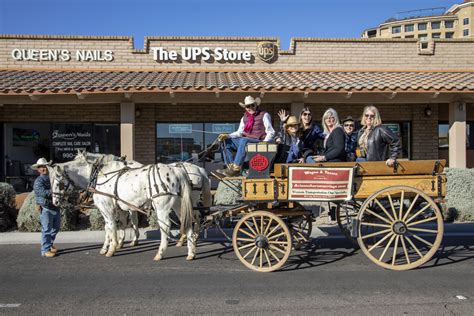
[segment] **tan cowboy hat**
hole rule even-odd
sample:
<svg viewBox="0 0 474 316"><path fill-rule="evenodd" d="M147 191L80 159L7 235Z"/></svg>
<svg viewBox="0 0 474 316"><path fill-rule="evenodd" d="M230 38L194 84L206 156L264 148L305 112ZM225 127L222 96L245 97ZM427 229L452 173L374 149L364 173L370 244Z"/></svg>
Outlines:
<svg viewBox="0 0 474 316"><path fill-rule="evenodd" d="M296 117L297 116L290 116L287 120L285 124L284 125L285 130L287 128L289 127L287 126L294 125L299 125L300 123Z"/></svg>
<svg viewBox="0 0 474 316"><path fill-rule="evenodd" d="M41 157L43 158L38 159L36 163L31 166L31 169L36 170L41 166L47 166L51 165L52 161L50 161L48 162L45 158Z"/></svg>
<svg viewBox="0 0 474 316"><path fill-rule="evenodd" d="M240 102L239 103L240 106L244 108L251 105L255 105L257 108L260 105L261 101L261 99L257 97L258 98L254 98L251 96L246 96L244 100L244 103Z"/></svg>

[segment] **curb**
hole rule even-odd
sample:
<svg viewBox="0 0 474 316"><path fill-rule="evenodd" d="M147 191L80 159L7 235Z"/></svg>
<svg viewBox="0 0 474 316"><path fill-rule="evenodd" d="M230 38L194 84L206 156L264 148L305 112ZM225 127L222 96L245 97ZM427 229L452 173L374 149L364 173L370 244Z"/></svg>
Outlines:
<svg viewBox="0 0 474 316"><path fill-rule="evenodd" d="M71 232L59 232L56 242L59 243L104 243L104 231L73 231ZM37 232L8 232L0 233L0 245L17 244L39 244L41 237L41 233ZM444 236L474 236L474 223L458 223L454 224L448 223L445 226ZM313 225L313 231L311 235L312 238L345 238L336 225L321 225L317 226ZM217 229L209 229L207 233L201 232L200 239L206 241L227 241L226 237ZM140 231L140 241L152 240L160 240L160 234L159 230L141 228ZM133 233L131 229L126 229L126 242L130 241ZM223 230L230 238L232 235L232 228L224 228ZM178 239L178 230L171 231L172 239Z"/></svg>

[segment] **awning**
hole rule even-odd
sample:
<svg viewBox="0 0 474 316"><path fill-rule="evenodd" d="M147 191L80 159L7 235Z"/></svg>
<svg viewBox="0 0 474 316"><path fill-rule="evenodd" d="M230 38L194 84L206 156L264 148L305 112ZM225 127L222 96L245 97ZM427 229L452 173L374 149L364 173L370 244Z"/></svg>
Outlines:
<svg viewBox="0 0 474 316"><path fill-rule="evenodd" d="M0 95L57 94L135 92L156 92L175 91L210 92L214 91L231 92L235 91L298 92L452 92L474 92L474 72L416 72L336 71L262 71L258 72L246 71L215 71L211 72L199 71L60 71L34 70L11 70L5 69L0 71Z"/></svg>

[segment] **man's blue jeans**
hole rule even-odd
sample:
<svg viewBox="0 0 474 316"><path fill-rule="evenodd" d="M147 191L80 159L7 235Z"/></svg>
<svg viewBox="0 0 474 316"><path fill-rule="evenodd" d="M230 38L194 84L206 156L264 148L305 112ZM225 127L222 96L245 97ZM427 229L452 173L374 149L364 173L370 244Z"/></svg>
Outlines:
<svg viewBox="0 0 474 316"><path fill-rule="evenodd" d="M43 208L40 217L42 229L41 242L41 253L43 254L48 251L49 251L54 242L56 236L59 231L60 227L60 219L61 215L59 210L57 211L50 210L44 207Z"/></svg>
<svg viewBox="0 0 474 316"><path fill-rule="evenodd" d="M225 163L233 163L240 166L242 165L246 156L246 143L257 143L261 141L253 138L243 137L239 137L237 138L229 138L225 140ZM236 152L235 156L232 160L233 154L232 156L232 151Z"/></svg>

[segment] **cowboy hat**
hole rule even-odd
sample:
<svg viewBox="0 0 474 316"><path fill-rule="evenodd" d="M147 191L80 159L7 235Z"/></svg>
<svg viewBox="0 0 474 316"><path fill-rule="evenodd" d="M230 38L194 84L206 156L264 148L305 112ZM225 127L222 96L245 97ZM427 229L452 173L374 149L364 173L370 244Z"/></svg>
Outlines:
<svg viewBox="0 0 474 316"><path fill-rule="evenodd" d="M36 170L39 168L37 167L43 166L47 166L51 165L52 160L48 162L45 158L41 157L43 158L38 159L36 163L31 166L31 169Z"/></svg>
<svg viewBox="0 0 474 316"><path fill-rule="evenodd" d="M285 130L287 128L289 127L287 126L294 125L299 125L300 123L296 117L297 116L290 116L287 120L285 124L284 125Z"/></svg>
<svg viewBox="0 0 474 316"><path fill-rule="evenodd" d="M257 97L258 98L254 98L251 96L246 96L244 100L244 103L239 102L239 105L243 107L244 108L251 105L255 105L257 108L260 105L261 101L261 99Z"/></svg>

